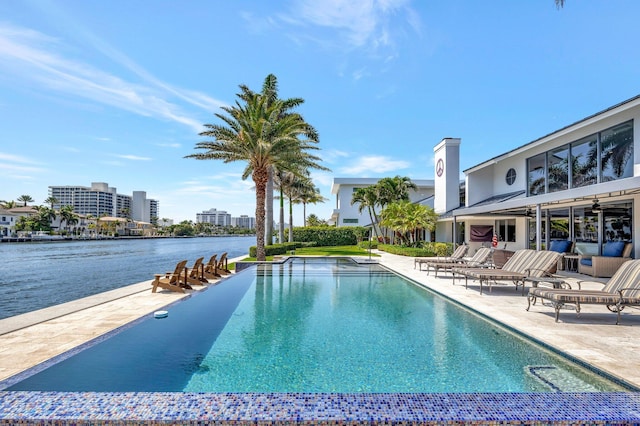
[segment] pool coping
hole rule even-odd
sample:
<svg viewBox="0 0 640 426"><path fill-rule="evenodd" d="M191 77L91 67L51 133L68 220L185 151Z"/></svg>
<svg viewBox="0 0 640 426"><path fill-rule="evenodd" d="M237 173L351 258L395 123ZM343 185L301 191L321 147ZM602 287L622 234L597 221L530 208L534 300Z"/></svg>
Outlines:
<svg viewBox="0 0 640 426"><path fill-rule="evenodd" d="M398 393L369 394L275 393L91 392L48 392L0 391L0 424L102 424L254 424L287 424L291 423L356 424L386 423L401 424L433 424L471 422L488 422L504 424L532 424L542 422L546 424L628 424L640 422L640 392L588 393L452 393L430 394ZM385 267L424 288L484 317L483 313L475 311L468 306L417 282L394 268ZM511 329L511 327L490 317L489 320Z"/></svg>

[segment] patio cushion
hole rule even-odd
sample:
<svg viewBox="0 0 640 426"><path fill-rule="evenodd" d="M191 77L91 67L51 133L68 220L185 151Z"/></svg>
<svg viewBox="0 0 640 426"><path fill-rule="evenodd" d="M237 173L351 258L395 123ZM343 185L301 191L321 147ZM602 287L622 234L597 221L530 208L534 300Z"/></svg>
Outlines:
<svg viewBox="0 0 640 426"><path fill-rule="evenodd" d="M621 241L610 241L605 243L603 250L603 256L610 257L621 257L625 246L625 242Z"/></svg>
<svg viewBox="0 0 640 426"><path fill-rule="evenodd" d="M592 266L592 259L590 258L584 258L580 260L581 265Z"/></svg>
<svg viewBox="0 0 640 426"><path fill-rule="evenodd" d="M572 245L572 241L568 240L553 240L551 242L549 250L561 253L564 253L569 252Z"/></svg>

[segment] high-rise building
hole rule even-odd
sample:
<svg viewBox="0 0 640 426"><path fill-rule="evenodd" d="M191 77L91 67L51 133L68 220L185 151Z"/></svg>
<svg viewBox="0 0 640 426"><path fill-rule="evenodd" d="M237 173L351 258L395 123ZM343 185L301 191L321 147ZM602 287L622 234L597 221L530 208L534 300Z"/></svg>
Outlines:
<svg viewBox="0 0 640 426"><path fill-rule="evenodd" d="M213 207L211 210L205 211L196 214L196 223L208 223L213 224L219 226L231 226L231 215L224 211L219 211Z"/></svg>
<svg viewBox="0 0 640 426"><path fill-rule="evenodd" d="M59 209L64 206L72 206L75 213L83 215L92 215L96 217L107 216L126 218L128 217L136 221L149 222L158 217L158 200L146 199L146 191L134 191L132 196L118 194L116 189L103 182L93 182L90 187L80 186L49 186L49 196L55 198L58 202L53 207Z"/></svg>
<svg viewBox="0 0 640 426"><path fill-rule="evenodd" d="M254 217L250 217L247 215L242 215L239 217L232 217L231 220L231 226L240 228L249 229L255 229L255 219Z"/></svg>

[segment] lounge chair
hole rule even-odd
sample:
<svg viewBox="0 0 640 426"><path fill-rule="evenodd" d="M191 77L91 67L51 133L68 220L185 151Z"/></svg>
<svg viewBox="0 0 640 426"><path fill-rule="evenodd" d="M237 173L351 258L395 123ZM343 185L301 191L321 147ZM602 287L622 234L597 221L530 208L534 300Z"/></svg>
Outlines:
<svg viewBox="0 0 640 426"><path fill-rule="evenodd" d="M228 265L227 252L225 252L220 256L220 260L218 262L217 269L220 274L225 275L229 274L232 272L228 269Z"/></svg>
<svg viewBox="0 0 640 426"><path fill-rule="evenodd" d="M492 269L486 268L459 268L453 267L452 272L454 276L454 281L456 275L465 277L465 288L467 288L468 280L470 278L478 280L480 284L480 292L482 295L483 283L488 284L490 292L492 288L492 282L497 283L500 281L511 281L517 288L522 285L522 294L524 295L526 277L537 277L549 275L556 269L558 260L561 255L560 253L549 251L536 251L527 249L523 249L515 252L504 265L501 269L496 268Z"/></svg>
<svg viewBox="0 0 640 426"><path fill-rule="evenodd" d="M585 274L595 277L612 277L619 267L625 262L631 259L632 244L619 241L610 241L605 243L601 257L597 256L581 255L578 260L578 273Z"/></svg>
<svg viewBox="0 0 640 426"><path fill-rule="evenodd" d="M487 267L492 266L488 262L491 255L491 249L484 247L477 250L473 257L467 260L463 259L459 262L455 263L449 262L425 262L427 269L427 274L429 274L430 269L434 269L435 275L437 278L438 271L441 269L448 271L455 267L460 268L470 268Z"/></svg>
<svg viewBox="0 0 640 426"><path fill-rule="evenodd" d="M219 273L218 268L217 254L213 254L210 258L208 262L204 264L203 273L204 277L208 279L217 279L221 278L221 274Z"/></svg>
<svg viewBox="0 0 640 426"><path fill-rule="evenodd" d="M414 270L417 264L422 271L422 264L429 262L452 262L454 263L460 261L466 254L469 248L467 244L462 244L455 249L451 256L429 257L421 257L415 258L414 263Z"/></svg>
<svg viewBox="0 0 640 426"><path fill-rule="evenodd" d="M184 288L192 288L186 284L187 273L186 268L187 260L184 260L177 263L175 270L172 272L168 272L165 274L156 274L152 285L153 285L152 292L155 293L158 287L168 290L184 293Z"/></svg>
<svg viewBox="0 0 640 426"><path fill-rule="evenodd" d="M203 285L208 282L203 273L204 267L203 261L205 257L200 257L195 261L193 266L187 268L187 274L186 283L193 285Z"/></svg>
<svg viewBox="0 0 640 426"><path fill-rule="evenodd" d="M535 302L537 298L547 300L555 310L555 321L558 322L560 310L568 304L573 305L578 315L582 304L593 304L604 305L611 311L617 314L616 324L620 323L620 313L627 306L635 306L640 305L640 260L628 260L620 266L602 290L582 290L552 289L539 287L529 289L527 312Z"/></svg>

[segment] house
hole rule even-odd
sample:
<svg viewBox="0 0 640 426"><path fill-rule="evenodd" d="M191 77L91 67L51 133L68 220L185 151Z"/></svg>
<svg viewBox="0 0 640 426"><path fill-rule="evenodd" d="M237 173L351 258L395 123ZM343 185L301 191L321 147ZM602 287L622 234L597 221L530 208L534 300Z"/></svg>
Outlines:
<svg viewBox="0 0 640 426"><path fill-rule="evenodd" d="M460 185L459 161L460 139L444 138L434 149L434 160L436 175L433 182L433 207L440 216L436 231L436 241L468 242L473 247L488 244L495 232L501 246L510 249L545 247L554 239L569 239L575 242L575 251L585 254L600 254L606 241L637 242L639 211L634 207L640 200L640 145L640 134L635 122L640 122L640 96L636 96L483 162L463 171L465 184ZM346 225L341 219L350 219L357 211L357 206L349 206L350 192L358 180L341 178L334 180L337 227ZM632 257L639 257L637 244ZM464 196L460 197L460 188L464 188Z"/></svg>

